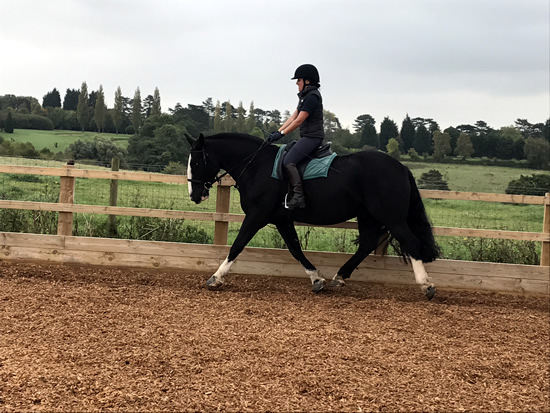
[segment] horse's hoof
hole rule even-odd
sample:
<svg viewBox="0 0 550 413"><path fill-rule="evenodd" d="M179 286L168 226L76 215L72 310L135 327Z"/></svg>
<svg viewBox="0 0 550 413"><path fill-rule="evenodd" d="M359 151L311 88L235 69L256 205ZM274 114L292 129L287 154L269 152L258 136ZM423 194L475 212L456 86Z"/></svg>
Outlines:
<svg viewBox="0 0 550 413"><path fill-rule="evenodd" d="M326 282L325 279L317 279L313 282L312 287L312 291L313 293L317 293L323 290Z"/></svg>
<svg viewBox="0 0 550 413"><path fill-rule="evenodd" d="M207 280L206 284L208 289L215 290L220 288L223 286L223 282L214 276L212 276Z"/></svg>
<svg viewBox="0 0 550 413"><path fill-rule="evenodd" d="M341 287L345 286L345 282L342 276L339 275L337 276L331 280L330 287Z"/></svg>
<svg viewBox="0 0 550 413"><path fill-rule="evenodd" d="M432 300L436 293L436 288L433 286L428 286L425 291L425 294L428 299L428 300Z"/></svg>

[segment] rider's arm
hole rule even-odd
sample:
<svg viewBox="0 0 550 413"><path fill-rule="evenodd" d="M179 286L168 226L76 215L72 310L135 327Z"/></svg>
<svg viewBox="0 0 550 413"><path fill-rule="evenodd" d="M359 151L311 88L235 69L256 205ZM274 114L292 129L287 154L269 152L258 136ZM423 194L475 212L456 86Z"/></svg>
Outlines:
<svg viewBox="0 0 550 413"><path fill-rule="evenodd" d="M304 111L300 111L296 110L296 111L285 123L279 130L281 132L286 135L296 129L306 120L310 113Z"/></svg>

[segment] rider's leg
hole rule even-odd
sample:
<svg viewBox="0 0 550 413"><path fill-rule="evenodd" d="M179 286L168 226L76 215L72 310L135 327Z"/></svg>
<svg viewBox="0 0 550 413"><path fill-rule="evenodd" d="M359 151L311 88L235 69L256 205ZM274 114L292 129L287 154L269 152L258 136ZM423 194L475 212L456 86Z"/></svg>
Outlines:
<svg viewBox="0 0 550 413"><path fill-rule="evenodd" d="M293 192L293 197L287 201L286 206L288 209L303 208L305 207L305 199L302 185L302 181L296 165L307 156L321 144L322 139L316 138L302 137L291 149L285 157L283 161L283 165L289 179Z"/></svg>

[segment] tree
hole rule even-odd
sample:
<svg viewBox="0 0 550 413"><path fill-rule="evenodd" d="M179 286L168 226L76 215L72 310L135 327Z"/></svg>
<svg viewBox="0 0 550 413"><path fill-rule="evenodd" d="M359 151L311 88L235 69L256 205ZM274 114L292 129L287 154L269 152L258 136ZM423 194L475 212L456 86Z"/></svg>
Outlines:
<svg viewBox="0 0 550 413"><path fill-rule="evenodd" d="M155 87L153 98L151 113L152 116L160 115L161 113L161 102L160 93L158 87Z"/></svg>
<svg viewBox="0 0 550 413"><path fill-rule="evenodd" d="M103 132L105 124L106 115L107 109L105 103L104 92L101 84L97 93L96 103L94 113L94 121L96 125L97 129L99 133Z"/></svg>
<svg viewBox="0 0 550 413"><path fill-rule="evenodd" d="M246 122L247 124L247 132L250 133L256 126L256 118L254 112L254 103L255 102L251 101L249 109L248 117Z"/></svg>
<svg viewBox="0 0 550 413"><path fill-rule="evenodd" d="M364 127L368 124L370 124L374 126L376 122L375 120L371 115L367 114L364 114L357 117L354 122L353 127L356 133L357 133L361 134Z"/></svg>
<svg viewBox="0 0 550 413"><path fill-rule="evenodd" d="M450 154L452 150L450 142L451 140L449 134L437 130L433 132L433 156L436 161L440 161L444 159L444 157Z"/></svg>
<svg viewBox="0 0 550 413"><path fill-rule="evenodd" d="M473 146L470 138L468 134L461 132L458 138L455 150L455 154L462 157L463 160L471 157L474 152Z"/></svg>
<svg viewBox="0 0 550 413"><path fill-rule="evenodd" d="M66 110L71 110L76 111L77 109L78 101L80 93L80 91L75 89L67 89L65 95L63 102L63 109Z"/></svg>
<svg viewBox="0 0 550 413"><path fill-rule="evenodd" d="M423 124L420 124L416 130L413 143L413 146L417 153L424 155L425 154L430 154L432 147L431 141L432 141L430 133Z"/></svg>
<svg viewBox="0 0 550 413"><path fill-rule="evenodd" d="M380 126L380 132L379 136L380 146L381 149L386 150L390 139L398 139L399 135L398 127L396 123L388 117L386 116L382 122Z"/></svg>
<svg viewBox="0 0 550 413"><path fill-rule="evenodd" d="M115 127L117 135L118 134L122 124L123 114L123 102L122 93L119 85L115 93L115 97L113 113L113 120Z"/></svg>
<svg viewBox="0 0 550 413"><path fill-rule="evenodd" d="M449 190L448 184L441 174L441 172L435 169L432 169L427 172L422 174L418 182L418 188L421 189L444 190Z"/></svg>
<svg viewBox="0 0 550 413"><path fill-rule="evenodd" d="M527 160L530 166L536 168L547 169L549 165L550 153L550 143L542 138L536 138L530 137L525 140L524 153Z"/></svg>
<svg viewBox="0 0 550 413"><path fill-rule="evenodd" d="M225 105L224 131L227 132L231 132L232 130L232 106L230 102L231 101L227 101Z"/></svg>
<svg viewBox="0 0 550 413"><path fill-rule="evenodd" d="M81 86L77 107L77 119L81 127L82 132L83 130L84 132L89 123L88 97L87 85L84 81Z"/></svg>
<svg viewBox="0 0 550 413"><path fill-rule="evenodd" d="M61 107L61 98L59 93L55 87L51 92L48 92L45 96L44 94L42 106L44 108L51 107L55 108L56 107Z"/></svg>
<svg viewBox="0 0 550 413"><path fill-rule="evenodd" d="M4 130L6 133L10 133L10 134L14 132L14 123L12 115L12 111L10 108L8 111L6 120L4 126Z"/></svg>
<svg viewBox="0 0 550 413"><path fill-rule="evenodd" d="M453 127L449 127L444 130L445 133L449 134L451 142L451 147L452 151L455 151L457 144L458 137L459 137L461 132L457 129Z"/></svg>
<svg viewBox="0 0 550 413"><path fill-rule="evenodd" d="M138 133L143 121L142 114L142 108L140 88L138 86L134 95L132 106L132 124L136 133Z"/></svg>
<svg viewBox="0 0 550 413"><path fill-rule="evenodd" d="M221 109L220 103L219 100L218 100L215 107L214 116L214 132L218 133L222 131Z"/></svg>
<svg viewBox="0 0 550 413"><path fill-rule="evenodd" d="M414 139L415 135L415 128L413 123L408 114L407 114L405 118L402 123L401 131L400 135L404 153L405 152L408 152L413 146Z"/></svg>
<svg viewBox="0 0 550 413"><path fill-rule="evenodd" d="M367 146L373 148L379 148L379 142L377 133L375 128L373 124L366 124L363 128L361 134L360 143L362 147Z"/></svg>
<svg viewBox="0 0 550 413"><path fill-rule="evenodd" d="M237 118L235 126L236 127L236 131L240 133L246 133L246 129L245 110L243 106L242 101L240 101L239 104L237 111Z"/></svg>
<svg viewBox="0 0 550 413"><path fill-rule="evenodd" d="M386 150L389 155L393 158L399 160L401 155L401 153L399 149L399 143L397 139L395 138L391 138L386 146Z"/></svg>

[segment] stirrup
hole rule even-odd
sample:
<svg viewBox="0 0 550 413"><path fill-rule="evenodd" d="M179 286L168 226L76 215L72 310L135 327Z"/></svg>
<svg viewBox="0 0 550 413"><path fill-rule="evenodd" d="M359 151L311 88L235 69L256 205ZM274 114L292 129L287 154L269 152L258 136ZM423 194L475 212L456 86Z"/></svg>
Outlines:
<svg viewBox="0 0 550 413"><path fill-rule="evenodd" d="M298 205L294 207L289 206L288 203L288 194L289 196L288 192L285 196L284 203L284 208L290 210L301 209L305 208L305 199L301 205ZM289 200L292 200L292 196L291 199Z"/></svg>

